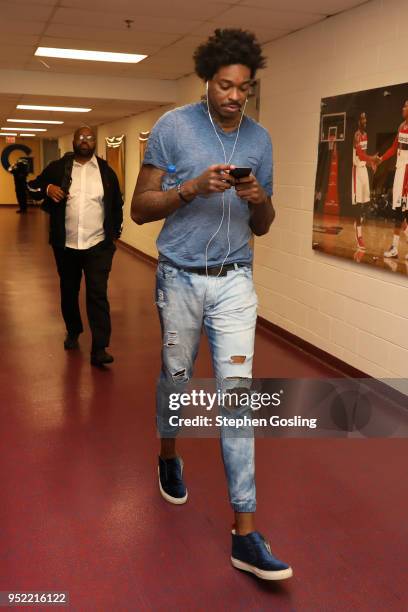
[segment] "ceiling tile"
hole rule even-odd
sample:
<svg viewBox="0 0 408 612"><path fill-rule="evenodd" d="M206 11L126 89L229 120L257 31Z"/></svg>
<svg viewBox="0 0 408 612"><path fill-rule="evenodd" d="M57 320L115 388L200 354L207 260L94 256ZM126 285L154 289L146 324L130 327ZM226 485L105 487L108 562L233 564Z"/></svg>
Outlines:
<svg viewBox="0 0 408 612"><path fill-rule="evenodd" d="M24 59L26 60L32 57L34 47L30 46L20 46L9 45L7 48L7 53L0 54L6 59L14 60L14 58L19 60Z"/></svg>
<svg viewBox="0 0 408 612"><path fill-rule="evenodd" d="M41 5L37 5L32 2L19 3L11 2L5 2L0 0L0 11L2 22L2 26L9 21L46 21L50 16L53 10L53 6Z"/></svg>
<svg viewBox="0 0 408 612"><path fill-rule="evenodd" d="M73 25L80 27L105 28L111 30L119 30L124 32L127 29L124 20L130 16L108 13L101 11L97 11L80 10L60 8L55 12L52 23L56 24ZM199 24L199 21L185 19L174 17L162 17L136 16L131 28L131 33L142 32L150 32L177 33L181 34L190 32L192 28Z"/></svg>
<svg viewBox="0 0 408 612"><path fill-rule="evenodd" d="M20 35L7 32L2 32L0 39L0 46L9 45L26 47L24 46L36 47L38 43L39 39L39 35Z"/></svg>
<svg viewBox="0 0 408 612"><path fill-rule="evenodd" d="M272 10L285 11L292 11L310 13L318 13L326 15L331 15L354 7L366 3L366 0L308 0L306 4L303 0L241 0L240 6L244 6L264 8Z"/></svg>
<svg viewBox="0 0 408 612"><path fill-rule="evenodd" d="M26 34L29 35L37 35L41 34L44 29L44 23L35 21L18 21L6 20L1 23L2 28L8 33L8 35L15 33L21 36Z"/></svg>
<svg viewBox="0 0 408 612"><path fill-rule="evenodd" d="M169 53L173 57L176 55L184 58L186 57L191 57L199 45L206 41L208 35L204 35L194 36L192 35L184 36L171 44L161 49L157 54L157 55L165 57L169 57Z"/></svg>
<svg viewBox="0 0 408 612"><path fill-rule="evenodd" d="M297 11L279 11L262 8L254 8L242 6L236 6L227 11L221 17L211 20L215 23L229 24L229 27L242 27L245 23L245 28L250 29L256 27L260 27L264 29L270 28L274 30L294 30L300 28L305 27L322 19L323 15L308 13L304 13Z"/></svg>
<svg viewBox="0 0 408 612"><path fill-rule="evenodd" d="M194 70L194 65L193 61L191 57L178 55L177 58L172 59L171 55L167 57L161 57L159 53L159 55L145 60L144 66L139 66L146 72L153 68L159 68L173 70L177 67L177 72L181 70L184 74L187 70L191 72ZM134 67L137 69L137 66Z"/></svg>
<svg viewBox="0 0 408 612"><path fill-rule="evenodd" d="M0 97L0 107L1 105L1 104L6 103L8 104L13 102L19 100L21 96L20 95L12 94L1 94Z"/></svg>
<svg viewBox="0 0 408 612"><path fill-rule="evenodd" d="M92 29L84 26L80 26L57 24L52 24L47 29L45 33L47 37L61 38L61 47L65 48L63 38L91 41L96 45L100 42L119 42L122 44L128 43L134 45L138 42L142 44L163 45L170 44L180 38L180 34L173 34L158 32L135 32L127 30Z"/></svg>
<svg viewBox="0 0 408 612"><path fill-rule="evenodd" d="M115 0L115 2L108 2L106 6L102 6L101 0L87 0L86 4L81 0L64 0L64 8L83 9L85 8L90 11L123 14L123 18L148 17L173 17L179 15L186 19L206 20L220 14L231 6L235 2L193 2L190 0L173 0L170 2L167 0L139 0L136 2L133 0Z"/></svg>
<svg viewBox="0 0 408 612"><path fill-rule="evenodd" d="M176 67L173 66L171 69L166 69L162 67L156 68L151 68L147 71L140 68L137 72L135 70L135 78L149 78L163 80L174 80L178 79L187 74L187 73L180 70Z"/></svg>
<svg viewBox="0 0 408 612"><path fill-rule="evenodd" d="M292 30L288 29L279 29L256 27L251 27L250 29L256 36L259 42L262 44L266 43L281 37L287 34ZM194 35L201 35L205 37L212 35L215 29L218 28L232 27L228 21L224 21L220 19L217 23L213 22L207 22L193 31Z"/></svg>
<svg viewBox="0 0 408 612"><path fill-rule="evenodd" d="M10 58L0 58L0 68L3 69L16 70L20 70L24 69L26 63L26 59Z"/></svg>
<svg viewBox="0 0 408 612"><path fill-rule="evenodd" d="M19 7L23 7L27 5L32 6L48 6L53 7L57 5L60 0L3 0L4 3L10 3L8 4L18 5Z"/></svg>

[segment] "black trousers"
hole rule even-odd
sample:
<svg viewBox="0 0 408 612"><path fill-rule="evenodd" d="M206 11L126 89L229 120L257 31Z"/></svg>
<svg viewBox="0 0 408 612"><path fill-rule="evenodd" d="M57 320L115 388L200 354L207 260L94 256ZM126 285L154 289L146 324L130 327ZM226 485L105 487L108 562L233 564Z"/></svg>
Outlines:
<svg viewBox="0 0 408 612"><path fill-rule="evenodd" d="M25 182L23 183L16 183L15 186L16 196L19 206L20 210L25 212L27 209L27 191L26 184Z"/></svg>
<svg viewBox="0 0 408 612"><path fill-rule="evenodd" d="M92 352L109 346L111 330L110 309L107 294L108 277L111 269L113 256L116 246L112 243L104 241L86 250L80 250L68 248L53 247L55 258L60 279L61 301L61 308L67 331L71 335L80 334L83 330L79 304L79 295L82 273L84 273L86 286L86 304L88 319L92 335Z"/></svg>

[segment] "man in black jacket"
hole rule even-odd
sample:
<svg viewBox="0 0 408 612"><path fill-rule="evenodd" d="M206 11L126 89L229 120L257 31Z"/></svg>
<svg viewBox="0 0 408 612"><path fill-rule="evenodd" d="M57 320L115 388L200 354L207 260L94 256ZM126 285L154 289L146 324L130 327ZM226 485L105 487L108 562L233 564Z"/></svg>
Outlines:
<svg viewBox="0 0 408 612"><path fill-rule="evenodd" d="M23 214L27 213L27 187L26 183L29 170L27 159L21 158L16 161L17 162L9 167L8 171L13 174L14 179L16 196L18 203L19 207L16 212L19 214Z"/></svg>
<svg viewBox="0 0 408 612"><path fill-rule="evenodd" d="M84 272L86 284L86 302L88 318L92 334L91 365L102 366L113 361L113 357L105 350L109 343L111 330L110 311L107 295L107 285L115 247L114 241L120 236L123 218L123 200L116 174L103 159L95 156L96 139L93 130L87 126L76 129L73 142L74 152L66 154L62 159L50 163L38 177L29 183L29 190L36 199L45 199L42 207L50 216L50 243L53 249L60 279L61 297L61 308L67 331L64 346L66 350L78 349L78 336L83 330L78 300L82 273Z"/></svg>

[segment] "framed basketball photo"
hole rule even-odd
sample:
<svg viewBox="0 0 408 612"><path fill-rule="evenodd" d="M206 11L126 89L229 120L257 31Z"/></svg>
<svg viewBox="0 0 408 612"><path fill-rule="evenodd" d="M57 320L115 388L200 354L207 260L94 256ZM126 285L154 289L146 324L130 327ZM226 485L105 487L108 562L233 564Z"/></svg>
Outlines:
<svg viewBox="0 0 408 612"><path fill-rule="evenodd" d="M313 235L313 248L325 253L380 267L395 273L408 274L408 84L401 84L327 98L321 100L321 113L319 131L318 154L314 200Z"/></svg>

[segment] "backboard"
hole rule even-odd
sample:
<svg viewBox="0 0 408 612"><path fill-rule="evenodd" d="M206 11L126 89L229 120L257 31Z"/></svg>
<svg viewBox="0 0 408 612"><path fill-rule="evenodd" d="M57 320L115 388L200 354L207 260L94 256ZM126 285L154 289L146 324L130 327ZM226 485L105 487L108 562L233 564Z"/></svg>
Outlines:
<svg viewBox="0 0 408 612"><path fill-rule="evenodd" d="M341 113L323 114L321 117L320 142L341 142L345 140L346 124L346 112Z"/></svg>

